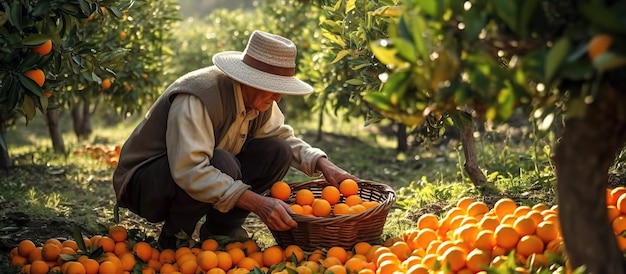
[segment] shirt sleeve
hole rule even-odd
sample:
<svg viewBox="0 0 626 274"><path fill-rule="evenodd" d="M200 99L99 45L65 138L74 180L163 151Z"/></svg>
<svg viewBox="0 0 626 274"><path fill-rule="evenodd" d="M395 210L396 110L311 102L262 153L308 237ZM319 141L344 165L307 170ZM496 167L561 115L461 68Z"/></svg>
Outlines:
<svg viewBox="0 0 626 274"><path fill-rule="evenodd" d="M168 115L166 137L166 144L171 173L175 182L195 200L213 204L213 207L222 212L226 212L233 208L240 195L250 187L239 180L235 180L230 176L211 165L211 160L215 146L215 137L212 122L206 109L199 99L191 95L179 94L173 101Z"/></svg>
<svg viewBox="0 0 626 274"><path fill-rule="evenodd" d="M327 157L327 154L318 148L315 148L303 140L295 136L292 127L284 123L284 115L280 110L276 102L274 102L271 115L268 121L255 132L255 138L261 138L275 136L281 137L289 143L293 152L293 156L291 166L311 177L317 177L323 174L315 169L318 161L320 157Z"/></svg>

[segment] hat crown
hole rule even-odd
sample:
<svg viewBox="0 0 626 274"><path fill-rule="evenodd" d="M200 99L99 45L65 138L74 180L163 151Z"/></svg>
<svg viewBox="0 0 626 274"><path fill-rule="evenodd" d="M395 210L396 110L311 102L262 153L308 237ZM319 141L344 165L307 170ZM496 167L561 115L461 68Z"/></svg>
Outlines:
<svg viewBox="0 0 626 274"><path fill-rule="evenodd" d="M290 40L284 37L257 30L255 30L250 37L249 41L245 50L244 49L244 54L255 59L260 62L277 67L288 68L295 68L296 64L295 63L297 52L295 44Z"/></svg>

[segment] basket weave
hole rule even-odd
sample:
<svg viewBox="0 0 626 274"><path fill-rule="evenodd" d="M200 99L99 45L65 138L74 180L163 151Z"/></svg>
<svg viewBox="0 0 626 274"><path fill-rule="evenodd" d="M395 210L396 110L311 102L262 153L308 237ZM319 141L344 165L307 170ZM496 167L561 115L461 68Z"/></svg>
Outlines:
<svg viewBox="0 0 626 274"><path fill-rule="evenodd" d="M290 245L297 245L305 251L312 251L316 249L327 249L334 246L339 246L349 250L357 243L362 241L371 243L379 240L388 214L391 207L395 202L395 193L391 187L385 184L362 180L358 180L359 190L358 195L365 201L378 201L378 205L362 213L323 217L316 217L300 215L292 215L293 219L298 223L298 227L287 231L278 231L270 230L278 245L284 248ZM308 189L312 191L316 198L320 198L323 187L333 184L322 179L306 182L289 184L292 190L291 196L285 201L291 204L295 203L295 193L301 189ZM343 196L339 202L345 201ZM264 195L269 196L269 190Z"/></svg>

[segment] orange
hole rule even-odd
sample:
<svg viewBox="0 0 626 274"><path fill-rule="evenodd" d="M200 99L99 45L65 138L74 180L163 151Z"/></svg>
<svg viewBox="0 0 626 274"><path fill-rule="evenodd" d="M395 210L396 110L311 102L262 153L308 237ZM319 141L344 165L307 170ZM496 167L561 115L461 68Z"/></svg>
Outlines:
<svg viewBox="0 0 626 274"><path fill-rule="evenodd" d="M532 209L530 211L525 214L525 216L533 220L536 227L536 225L544 220L544 216L539 211Z"/></svg>
<svg viewBox="0 0 626 274"><path fill-rule="evenodd" d="M370 210L368 209L374 208L379 205L379 202L375 201L364 201L361 203L366 209Z"/></svg>
<svg viewBox="0 0 626 274"><path fill-rule="evenodd" d="M421 263L416 263L418 264L413 265L408 268L407 273L416 274L430 274L429 269L426 265Z"/></svg>
<svg viewBox="0 0 626 274"><path fill-rule="evenodd" d="M315 199L315 197L312 191L308 189L301 189L296 192L295 198L296 200L296 204L303 206L304 205L312 205Z"/></svg>
<svg viewBox="0 0 626 274"><path fill-rule="evenodd" d="M119 257L119 258L122 264L122 266L123 270L127 271L131 271L137 262L134 255L131 253L126 253Z"/></svg>
<svg viewBox="0 0 626 274"><path fill-rule="evenodd" d="M43 247L41 246L39 246L29 253L28 258L27 256L28 261L32 262L38 260L44 260L42 254Z"/></svg>
<svg viewBox="0 0 626 274"><path fill-rule="evenodd" d="M152 257L152 246L146 242L137 242L133 247L133 251L137 257L143 261L144 262L148 262Z"/></svg>
<svg viewBox="0 0 626 274"><path fill-rule="evenodd" d="M127 233L127 229L123 226L119 225L114 225L109 228L109 234L108 236L112 238L115 242L121 242L126 240L128 235Z"/></svg>
<svg viewBox="0 0 626 274"><path fill-rule="evenodd" d="M159 257L159 261L161 264L170 263L170 264L175 262L175 251L172 249L163 249L160 253Z"/></svg>
<svg viewBox="0 0 626 274"><path fill-rule="evenodd" d="M371 247L372 246L370 243L361 241L356 243L353 248L353 251L355 254L366 255L368 251Z"/></svg>
<svg viewBox="0 0 626 274"><path fill-rule="evenodd" d="M264 265L269 267L284 260L284 254L283 250L280 246L276 245L275 245L268 247L263 250L262 258L263 262Z"/></svg>
<svg viewBox="0 0 626 274"><path fill-rule="evenodd" d="M542 203L538 203L534 205L531 208L531 209L536 210L540 212L542 212L544 210L548 210L550 209L546 204Z"/></svg>
<svg viewBox="0 0 626 274"><path fill-rule="evenodd" d="M333 213L334 215L338 215L349 214L350 212L350 206L344 203L338 203L333 206Z"/></svg>
<svg viewBox="0 0 626 274"><path fill-rule="evenodd" d="M255 240L251 239L250 239L243 242L243 248L246 253L248 255L254 252L260 251L260 248Z"/></svg>
<svg viewBox="0 0 626 274"><path fill-rule="evenodd" d="M508 198L501 198L495 203L493 208L496 215L499 219L502 219L505 215L512 214L513 214L516 208L517 208L517 204L512 199Z"/></svg>
<svg viewBox="0 0 626 274"><path fill-rule="evenodd" d="M182 274L196 274L196 273L198 266L196 260L187 260L179 264L179 272Z"/></svg>
<svg viewBox="0 0 626 274"><path fill-rule="evenodd" d="M322 260L324 256L324 252L322 250L318 249L317 249L313 251L307 256L307 261L311 261L316 263L320 262L321 258Z"/></svg>
<svg viewBox="0 0 626 274"><path fill-rule="evenodd" d="M94 259L88 258L80 262L84 267L85 269L85 273L88 274L98 274L100 266L100 264Z"/></svg>
<svg viewBox="0 0 626 274"><path fill-rule="evenodd" d="M172 264L166 263L165 264L164 263L159 271L159 273L174 273L176 272L180 273L177 265L176 264Z"/></svg>
<svg viewBox="0 0 626 274"><path fill-rule="evenodd" d="M226 274L226 272L220 268L212 268L214 269L210 269L206 274Z"/></svg>
<svg viewBox="0 0 626 274"><path fill-rule="evenodd" d="M24 257L28 257L29 253L36 249L36 246L33 241L26 239L20 242L17 247L18 248L17 251L20 256Z"/></svg>
<svg viewBox="0 0 626 274"><path fill-rule="evenodd" d="M333 257L338 258L342 265L343 264L347 261L348 257L347 251L344 248L336 246L332 246L334 247L330 247L326 253L326 257Z"/></svg>
<svg viewBox="0 0 626 274"><path fill-rule="evenodd" d="M41 254L43 259L47 261L56 261L61 252L61 248L57 245L53 243L47 243L43 245Z"/></svg>
<svg viewBox="0 0 626 274"><path fill-rule="evenodd" d="M312 208L312 212L314 216L320 217L324 217L329 215L331 211L331 206L329 202L323 199L316 199L313 203Z"/></svg>
<svg viewBox="0 0 626 274"><path fill-rule="evenodd" d="M465 267L466 263L466 255L467 257L466 251L461 248L456 246L451 246L442 256L442 265L446 266L453 271L457 271Z"/></svg>
<svg viewBox="0 0 626 274"><path fill-rule="evenodd" d="M420 230L414 240L421 247L425 249L426 249L431 242L436 240L438 239L438 235L437 234L433 229L426 228Z"/></svg>
<svg viewBox="0 0 626 274"><path fill-rule="evenodd" d="M489 253L483 250L478 249L474 249L467 254L466 261L466 266L467 268L475 273L484 270L484 268L488 267L491 261L491 259Z"/></svg>
<svg viewBox="0 0 626 274"><path fill-rule="evenodd" d="M31 263L30 272L30 274L47 274L50 268L48 264L44 261L39 260Z"/></svg>
<svg viewBox="0 0 626 274"><path fill-rule="evenodd" d="M436 254L426 254L422 259L422 264L423 264L429 269L434 269L435 263L438 259L438 255Z"/></svg>
<svg viewBox="0 0 626 274"><path fill-rule="evenodd" d="M400 263L399 261L389 260L385 260L384 262L383 260L376 271L376 274L392 274L398 270L400 269Z"/></svg>
<svg viewBox="0 0 626 274"><path fill-rule="evenodd" d="M474 203L476 201L474 198L470 197L462 197L457 201L456 206L457 208L462 209L465 214L470 204Z"/></svg>
<svg viewBox="0 0 626 274"><path fill-rule="evenodd" d="M234 265L237 265L242 259L246 257L246 255L244 251L239 247L233 247L226 251L230 256L232 261L233 266Z"/></svg>
<svg viewBox="0 0 626 274"><path fill-rule="evenodd" d="M402 261L406 260L411 254L412 250L406 242L402 241L398 241L393 244L389 247L393 253L394 254Z"/></svg>
<svg viewBox="0 0 626 274"><path fill-rule="evenodd" d="M419 229L428 228L432 229L436 231L438 229L439 225L439 220L437 216L433 214L428 213L420 216L417 221L417 228Z"/></svg>
<svg viewBox="0 0 626 274"><path fill-rule="evenodd" d="M237 267L247 269L248 271L252 271L255 267L259 267L259 263L254 259L249 257L245 257L237 263Z"/></svg>
<svg viewBox="0 0 626 274"><path fill-rule="evenodd" d="M491 230L480 230L476 236L475 243L474 241L474 246L476 249L480 249L486 251L491 251L495 245L494 232Z"/></svg>
<svg viewBox="0 0 626 274"><path fill-rule="evenodd" d="M291 204L289 205L293 213L299 215L303 215L304 211L303 207L301 205L297 204Z"/></svg>
<svg viewBox="0 0 626 274"><path fill-rule="evenodd" d="M621 195L625 193L626 193L626 186L619 186L610 190L607 198L607 205L610 205L617 206L617 202Z"/></svg>
<svg viewBox="0 0 626 274"><path fill-rule="evenodd" d="M187 247L181 247L175 250L175 261L178 261L183 255L187 254L191 254L191 248Z"/></svg>
<svg viewBox="0 0 626 274"><path fill-rule="evenodd" d="M204 250L206 251L201 251L197 256L197 263L200 268L204 271L208 271L209 269L217 267L218 263L218 259L216 254L215 253L215 252L208 250Z"/></svg>
<svg viewBox="0 0 626 274"><path fill-rule="evenodd" d="M64 264L67 264L66 269L67 270L62 273L69 274L86 274L86 270L84 266L80 263L75 261L69 261Z"/></svg>
<svg viewBox="0 0 626 274"><path fill-rule="evenodd" d="M232 268L233 262L231 257L230 254L224 251L218 251L220 250L216 251L215 252L215 253L218 259L218 268L221 268L222 270L227 271L231 268Z"/></svg>
<svg viewBox="0 0 626 274"><path fill-rule="evenodd" d="M626 193L621 195L617 198L616 206L617 208L621 213L622 214L626 214Z"/></svg>
<svg viewBox="0 0 626 274"><path fill-rule="evenodd" d="M276 181L272 186L270 190L270 192L271 196L275 198L283 201L289 198L291 194L291 189L289 185L286 182L282 181Z"/></svg>
<svg viewBox="0 0 626 274"><path fill-rule="evenodd" d="M617 207L610 205L611 206L607 206L607 213L609 222L611 222L617 217L622 214L618 208L617 210Z"/></svg>
<svg viewBox="0 0 626 274"><path fill-rule="evenodd" d="M339 188L340 193L345 197L347 197L358 194L359 188L358 184L355 180L351 179L345 179L340 183Z"/></svg>
<svg viewBox="0 0 626 274"><path fill-rule="evenodd" d="M115 241L111 238L107 236L103 236L99 239L98 240L96 246L98 247L102 247L104 253L105 252L113 252L115 247Z"/></svg>
<svg viewBox="0 0 626 274"><path fill-rule="evenodd" d="M494 231L496 227L500 224L500 222L496 216L484 216L478 223L479 228L482 230L487 230Z"/></svg>
<svg viewBox="0 0 626 274"><path fill-rule="evenodd" d="M531 207L525 205L521 205L516 208L513 214L518 217L527 214L531 209Z"/></svg>
<svg viewBox="0 0 626 274"><path fill-rule="evenodd" d="M52 48L52 41L49 39L43 43L33 48L32 51L39 54L40 56L44 56L50 53Z"/></svg>
<svg viewBox="0 0 626 274"><path fill-rule="evenodd" d="M62 242L62 246L64 247L68 247L74 250L75 251L79 249L77 242L75 240L67 239Z"/></svg>
<svg viewBox="0 0 626 274"><path fill-rule="evenodd" d="M115 255L120 256L125 253L129 252L130 250L128 246L128 243L124 241L125 242L117 242L115 245L113 252Z"/></svg>
<svg viewBox="0 0 626 274"><path fill-rule="evenodd" d="M304 255L305 255L303 251L299 246L295 245L288 245L284 250L284 257L285 257L287 261L292 261L292 256L295 256L297 262L302 262L304 259Z"/></svg>
<svg viewBox="0 0 626 274"><path fill-rule="evenodd" d="M538 237L534 235L527 235L522 237L519 241L516 246L516 254L523 255L521 256L527 257L531 255L537 253L543 253L544 249L544 242Z"/></svg>
<svg viewBox="0 0 626 274"><path fill-rule="evenodd" d="M431 242L430 243L426 249L425 248L426 254L435 254L437 249L442 242L441 240L435 240Z"/></svg>
<svg viewBox="0 0 626 274"><path fill-rule="evenodd" d="M508 250L514 248L519 240L520 236L513 226L505 224L500 224L494 232L494 237L496 245Z"/></svg>
<svg viewBox="0 0 626 274"><path fill-rule="evenodd" d="M336 274L347 274L347 272L344 266L342 265L332 265L325 270L324 274L331 274L329 273Z"/></svg>
<svg viewBox="0 0 626 274"><path fill-rule="evenodd" d="M33 70L29 70L24 73L25 76L31 79L36 82L39 87L42 87L45 81L45 75L42 69L33 69Z"/></svg>
<svg viewBox="0 0 626 274"><path fill-rule="evenodd" d="M26 257L18 256L20 255L16 255L12 257L11 256L10 262L11 260L11 266L16 267L23 266L27 264L28 263L28 259Z"/></svg>
<svg viewBox="0 0 626 274"><path fill-rule="evenodd" d="M302 206L303 211L303 215L313 216L313 212L312 207L311 205L306 205Z"/></svg>
<svg viewBox="0 0 626 274"><path fill-rule="evenodd" d="M481 216L489 212L489 209L486 203L478 201L475 201L468 206L466 215L475 217L477 216Z"/></svg>
<svg viewBox="0 0 626 274"><path fill-rule="evenodd" d="M588 44L588 55L591 60L595 59L597 56L607 51L611 45L613 41L613 37L607 34L598 34L591 39Z"/></svg>
<svg viewBox="0 0 626 274"><path fill-rule="evenodd" d="M560 232L558 230L555 224L550 221L544 221L538 224L536 230L536 235L545 243L547 243L559 237Z"/></svg>
<svg viewBox="0 0 626 274"><path fill-rule="evenodd" d="M363 202L360 196L356 195L350 195L352 196L348 196L345 200L344 203L348 205L348 206L352 206L360 204Z"/></svg>
<svg viewBox="0 0 626 274"><path fill-rule="evenodd" d="M348 210L348 214L358 214L366 211L367 210L363 205L359 204L355 204L355 205L350 206ZM359 197L355 195L351 196L349 197Z"/></svg>
<svg viewBox="0 0 626 274"><path fill-rule="evenodd" d="M365 261L364 261L361 259L354 257L352 257L345 262L344 267L352 273L352 272L357 271L359 271L365 268Z"/></svg>
<svg viewBox="0 0 626 274"><path fill-rule="evenodd" d="M332 205L334 205L340 201L341 195L339 189L334 186L327 186L322 189L321 196L321 198L326 200Z"/></svg>
<svg viewBox="0 0 626 274"><path fill-rule="evenodd" d="M535 233L536 227L535 221L525 216L520 216L522 217L518 217L516 221L514 222L513 226L517 233L521 236L530 235Z"/></svg>
<svg viewBox="0 0 626 274"><path fill-rule="evenodd" d="M461 227L455 231L456 237L457 239L462 241L465 243L469 244L471 246L475 244L476 238L477 235L480 230L478 226L474 224L468 224Z"/></svg>
<svg viewBox="0 0 626 274"><path fill-rule="evenodd" d="M110 88L112 83L110 79L108 78L104 78L106 79L102 79L101 86L104 90L106 90Z"/></svg>
<svg viewBox="0 0 626 274"><path fill-rule="evenodd" d="M201 249L204 250L214 251L218 249L219 243L214 239L210 238L203 241L202 242Z"/></svg>

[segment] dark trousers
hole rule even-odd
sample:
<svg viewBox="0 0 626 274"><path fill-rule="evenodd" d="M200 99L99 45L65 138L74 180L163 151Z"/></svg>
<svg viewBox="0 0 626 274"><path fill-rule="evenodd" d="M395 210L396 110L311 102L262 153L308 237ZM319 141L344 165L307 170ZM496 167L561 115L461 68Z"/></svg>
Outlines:
<svg viewBox="0 0 626 274"><path fill-rule="evenodd" d="M175 247L176 239L175 235L181 231L191 236L198 222L205 215L206 220L201 229L201 234L229 235L230 232L241 227L250 212L236 207L226 213L219 212L213 208L211 204L198 201L192 198L174 182L171 175L167 156L163 156L137 170L128 186L124 198L131 211L153 223L165 221L158 241L162 246ZM235 155L220 149L215 150L210 164L237 180L241 180L251 186L251 190L256 193L261 193L270 188L273 183L283 179L290 167L292 152L291 148L285 140L275 137L260 139L251 139L240 154Z"/></svg>

